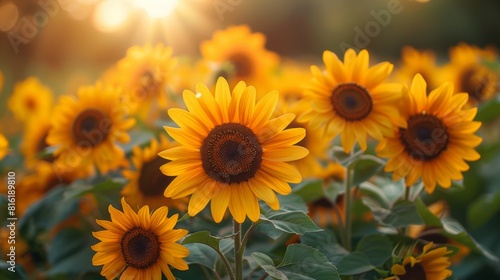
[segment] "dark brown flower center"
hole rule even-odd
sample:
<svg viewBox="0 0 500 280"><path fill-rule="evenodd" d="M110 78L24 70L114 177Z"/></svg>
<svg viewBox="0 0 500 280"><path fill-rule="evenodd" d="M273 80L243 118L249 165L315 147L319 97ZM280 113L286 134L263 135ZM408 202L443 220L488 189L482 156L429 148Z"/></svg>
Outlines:
<svg viewBox="0 0 500 280"><path fill-rule="evenodd" d="M125 262L128 266L139 269L146 269L156 263L160 257L160 249L161 245L157 235L153 232L140 227L134 227L126 232L122 237L120 242L121 252Z"/></svg>
<svg viewBox="0 0 500 280"><path fill-rule="evenodd" d="M109 134L111 126L109 118L105 114L99 110L95 109L86 109L79 114L74 121L72 127L72 132L73 138L77 145L84 146L89 146L94 147L100 144L105 141Z"/></svg>
<svg viewBox="0 0 500 280"><path fill-rule="evenodd" d="M406 273L403 275L399 276L399 280L426 280L426 274L424 268L418 263L411 267L411 264L407 264L405 265L405 269Z"/></svg>
<svg viewBox="0 0 500 280"><path fill-rule="evenodd" d="M35 111L37 106L37 104L35 100L32 100L34 99L30 97L25 100L25 104L26 108L30 111Z"/></svg>
<svg viewBox="0 0 500 280"><path fill-rule="evenodd" d="M253 68L252 63L248 56L240 53L235 53L229 57L229 62L233 65L236 77L240 78L243 77L248 77L252 74Z"/></svg>
<svg viewBox="0 0 500 280"><path fill-rule="evenodd" d="M162 158L157 155L153 160L144 162L140 171L138 182L138 186L142 194L146 196L162 196L167 186L171 183L175 176L166 176L160 171L160 167L170 161Z"/></svg>
<svg viewBox="0 0 500 280"><path fill-rule="evenodd" d="M153 91L157 89L159 85L158 80L155 76L155 74L152 70L146 69L148 70L145 70L141 77L141 81L140 83L143 91L148 92Z"/></svg>
<svg viewBox="0 0 500 280"><path fill-rule="evenodd" d="M425 113L423 113L412 116L408 119L408 129L400 129L400 140L409 156L416 160L423 161L428 161L437 157L446 149L449 138L446 127L445 126L440 119L433 115L429 115Z"/></svg>
<svg viewBox="0 0 500 280"><path fill-rule="evenodd" d="M253 177L261 165L262 159L262 148L255 134L246 126L236 123L225 123L214 127L209 133L203 142L200 150L203 167L207 175L219 182L228 184L246 181Z"/></svg>
<svg viewBox="0 0 500 280"><path fill-rule="evenodd" d="M323 197L316 200L312 203L312 206L315 208L319 207L328 209L332 209L333 207L333 205L329 199Z"/></svg>
<svg viewBox="0 0 500 280"><path fill-rule="evenodd" d="M484 98L495 91L495 78L493 74L488 70L483 67L476 66L465 69L462 73L460 77L460 85L461 91L467 92L472 100L476 102L482 101Z"/></svg>
<svg viewBox="0 0 500 280"><path fill-rule="evenodd" d="M335 111L339 116L347 121L358 121L363 119L368 116L372 109L372 99L368 91L363 87L355 83L341 83L333 90L330 97L330 101Z"/></svg>

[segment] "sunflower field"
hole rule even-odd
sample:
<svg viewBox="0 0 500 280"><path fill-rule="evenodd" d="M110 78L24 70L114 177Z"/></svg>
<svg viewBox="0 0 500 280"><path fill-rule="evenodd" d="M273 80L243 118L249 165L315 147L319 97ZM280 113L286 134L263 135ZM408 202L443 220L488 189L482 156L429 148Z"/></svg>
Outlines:
<svg viewBox="0 0 500 280"><path fill-rule="evenodd" d="M267 279L370 280L500 279L500 30L496 21L500 4L492 0L483 5L462 1L412 0L341 1L259 0L57 0L19 1L0 0L0 279L179 279L260 280Z"/></svg>

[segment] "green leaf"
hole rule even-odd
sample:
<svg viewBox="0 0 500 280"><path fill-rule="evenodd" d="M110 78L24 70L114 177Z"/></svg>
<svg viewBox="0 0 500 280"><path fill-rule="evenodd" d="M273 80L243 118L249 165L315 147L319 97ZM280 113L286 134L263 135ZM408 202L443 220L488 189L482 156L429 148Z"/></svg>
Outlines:
<svg viewBox="0 0 500 280"><path fill-rule="evenodd" d="M22 280L29 279L23 267L22 267L18 264L16 264L13 269L7 262L2 260L1 262L0 260L0 279L11 280ZM14 270L15 271L8 270L9 268Z"/></svg>
<svg viewBox="0 0 500 280"><path fill-rule="evenodd" d="M364 204L370 208L373 214L375 219L382 224L387 226L398 227L403 227L411 225L422 224L424 223L417 210L415 204L407 201L400 201L395 204L392 209L388 209L381 207L379 203L373 199L369 197L364 197L362 200Z"/></svg>
<svg viewBox="0 0 500 280"><path fill-rule="evenodd" d="M324 231L307 233L301 236L301 243L312 247L317 249L324 254L328 258L330 262L334 263L338 263L338 261L348 254L350 253L339 244L334 233L331 229L325 229Z"/></svg>
<svg viewBox="0 0 500 280"><path fill-rule="evenodd" d="M472 228L476 228L484 224L490 220L494 215L500 211L500 192L496 193L490 194L485 194L479 197L470 205L467 213L468 223Z"/></svg>
<svg viewBox="0 0 500 280"><path fill-rule="evenodd" d="M288 279L302 279L329 280L340 279L336 267L327 259L323 253L316 249L302 244L294 244L289 246L288 246L283 259L281 263L276 267L288 277Z"/></svg>
<svg viewBox="0 0 500 280"><path fill-rule="evenodd" d="M57 233L49 247L48 252L48 259L50 263L54 264L59 262L70 256L79 250L83 250L86 245L86 239L88 239L85 233L78 229L72 228L65 228Z"/></svg>
<svg viewBox="0 0 500 280"><path fill-rule="evenodd" d="M414 202L417 210L425 225L433 227L437 227L441 228L442 226L441 220L435 215L430 211L423 201L419 198Z"/></svg>
<svg viewBox="0 0 500 280"><path fill-rule="evenodd" d="M487 122L489 122L498 117L498 113L500 110L500 99L496 98L482 104L479 106L477 114L475 118L476 121Z"/></svg>
<svg viewBox="0 0 500 280"><path fill-rule="evenodd" d="M280 271L276 268L272 259L268 256L262 253L258 252L255 252L251 254L251 255L257 264L270 276L274 279L284 279L282 280L288 279L284 273Z"/></svg>
<svg viewBox="0 0 500 280"><path fill-rule="evenodd" d="M375 267L364 253L358 252L353 252L342 258L337 264L339 274L347 276L350 275L355 275L367 272L374 269Z"/></svg>
<svg viewBox="0 0 500 280"><path fill-rule="evenodd" d="M343 166L345 167L349 166L352 162L356 161L363 153L364 152L360 150L354 153L346 154L341 146L334 146L331 151L332 157L332 158Z"/></svg>
<svg viewBox="0 0 500 280"><path fill-rule="evenodd" d="M198 243L207 245L217 251L219 251L219 245L220 239L211 235L209 231L201 231L187 235L182 242L183 245L186 244Z"/></svg>
<svg viewBox="0 0 500 280"><path fill-rule="evenodd" d="M79 233L69 230L63 233L61 232L59 236L62 239L52 244L49 253L54 263L51 263L51 269L46 273L50 276L74 274L82 274L85 272L98 272L103 268L100 266L94 266L92 263L92 258L95 253L90 246L97 243L97 241L91 234L81 231ZM71 252L69 249L64 249L70 244L76 241L67 238L75 237L80 236L79 238L85 240L85 244L79 244L79 249ZM56 252L63 249L63 253ZM56 277L48 277L52 279Z"/></svg>
<svg viewBox="0 0 500 280"><path fill-rule="evenodd" d="M95 184L89 184L86 182L78 181L65 188L64 197L67 198L81 197L82 196L89 193L95 194L96 193L110 191L118 191L122 188L126 181L121 178L115 178L111 179L108 179L102 182Z"/></svg>
<svg viewBox="0 0 500 280"><path fill-rule="evenodd" d="M295 185L293 188L293 194L298 196L302 198L302 200L306 202L310 202L316 199L317 199L323 195L323 182L322 180L314 179L310 179L308 180L304 180L299 184Z"/></svg>
<svg viewBox="0 0 500 280"><path fill-rule="evenodd" d="M376 234L366 236L360 240L356 247L356 251L363 253L368 259L371 264L378 267L382 266L385 262L385 261L391 257L392 249L393 245L391 241L385 236Z"/></svg>
<svg viewBox="0 0 500 280"><path fill-rule="evenodd" d="M371 155L362 155L359 159L351 163L349 167L354 170L354 173L352 181L352 186L356 186L370 179L374 175L381 171L385 163L383 160L375 156Z"/></svg>
<svg viewBox="0 0 500 280"><path fill-rule="evenodd" d="M183 245L190 251L190 255L183 259L189 264L197 264L202 265L215 271L216 264L219 257L218 253L210 247L204 244L198 243L190 243L192 244L187 244Z"/></svg>
<svg viewBox="0 0 500 280"><path fill-rule="evenodd" d="M306 203L304 201L300 196L293 194L289 194L291 195L283 196L278 196L278 199L280 203L280 211L297 211L308 212L308 208ZM266 203L262 202L261 204L261 208L263 213L275 212L275 210L272 210Z"/></svg>
<svg viewBox="0 0 500 280"><path fill-rule="evenodd" d="M365 196L368 196L374 199L384 208L389 208L391 204L391 202L387 196L383 189L369 182L363 182L359 186Z"/></svg>
<svg viewBox="0 0 500 280"><path fill-rule="evenodd" d="M322 231L323 229L319 228L307 215L307 214L301 211L285 211L280 210L276 211L270 212L265 215L261 215L260 219L267 223L271 224L273 228L279 231L288 233L292 233L301 235L309 232ZM266 233L266 228L261 226L261 230Z"/></svg>

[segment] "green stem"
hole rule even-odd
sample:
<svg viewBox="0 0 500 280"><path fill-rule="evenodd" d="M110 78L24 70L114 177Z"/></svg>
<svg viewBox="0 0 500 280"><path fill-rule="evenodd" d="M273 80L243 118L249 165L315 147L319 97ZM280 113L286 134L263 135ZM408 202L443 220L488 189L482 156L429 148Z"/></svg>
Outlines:
<svg viewBox="0 0 500 280"><path fill-rule="evenodd" d="M404 200L406 201L410 201L410 187L405 186ZM406 227L403 227L402 232L403 235L407 235L409 231L409 227L408 226L404 226Z"/></svg>
<svg viewBox="0 0 500 280"><path fill-rule="evenodd" d="M242 280L243 278L243 259L244 247L242 247L242 241L241 224L240 224L234 220L233 221L233 226L234 244L235 264L236 270L236 274L235 276L236 280Z"/></svg>
<svg viewBox="0 0 500 280"><path fill-rule="evenodd" d="M235 280L235 277L234 272L231 266L231 265L226 257L220 250L216 250L217 254L218 253L222 260L229 276L230 280Z"/></svg>
<svg viewBox="0 0 500 280"><path fill-rule="evenodd" d="M243 256L244 251L251 232L255 227L261 223L261 220L259 220L251 225L244 235L242 239L240 251L242 251L241 254Z"/></svg>
<svg viewBox="0 0 500 280"><path fill-rule="evenodd" d="M352 225L352 201L350 188L351 186L351 171L349 167L346 167L346 174L344 182L345 182L345 205L344 209L345 215L344 238L344 247L349 251L351 251Z"/></svg>

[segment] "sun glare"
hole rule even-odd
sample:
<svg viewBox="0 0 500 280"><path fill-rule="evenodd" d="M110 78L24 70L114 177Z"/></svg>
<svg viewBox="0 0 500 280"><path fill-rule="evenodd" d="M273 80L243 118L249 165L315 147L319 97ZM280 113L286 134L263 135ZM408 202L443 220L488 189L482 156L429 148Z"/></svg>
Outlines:
<svg viewBox="0 0 500 280"><path fill-rule="evenodd" d="M148 15L153 18L162 18L166 17L171 14L171 13L179 3L179 0L133 0L134 4L139 7L145 10Z"/></svg>

